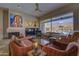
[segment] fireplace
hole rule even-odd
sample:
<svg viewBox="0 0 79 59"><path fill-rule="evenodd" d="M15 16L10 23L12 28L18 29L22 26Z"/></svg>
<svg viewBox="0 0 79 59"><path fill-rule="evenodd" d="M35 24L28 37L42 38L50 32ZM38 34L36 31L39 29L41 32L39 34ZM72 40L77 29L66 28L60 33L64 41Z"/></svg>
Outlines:
<svg viewBox="0 0 79 59"><path fill-rule="evenodd" d="M21 32L9 32L8 34L8 38L11 38L12 36L13 35L17 37L19 37L20 33Z"/></svg>
<svg viewBox="0 0 79 59"><path fill-rule="evenodd" d="M12 27L10 27L7 29L8 37L9 38L11 38L13 34L14 35L17 37L21 36L19 35L21 34L25 34L25 28L21 27L22 28L16 27L18 28L14 27L16 28Z"/></svg>

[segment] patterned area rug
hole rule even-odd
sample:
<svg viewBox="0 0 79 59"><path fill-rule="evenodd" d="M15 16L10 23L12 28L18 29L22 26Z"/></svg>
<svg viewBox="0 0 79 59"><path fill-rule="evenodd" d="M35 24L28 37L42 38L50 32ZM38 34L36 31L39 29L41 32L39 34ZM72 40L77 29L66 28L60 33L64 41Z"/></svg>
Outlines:
<svg viewBox="0 0 79 59"><path fill-rule="evenodd" d="M9 44L10 40L8 39L2 39L4 40L0 40L0 56L9 56Z"/></svg>

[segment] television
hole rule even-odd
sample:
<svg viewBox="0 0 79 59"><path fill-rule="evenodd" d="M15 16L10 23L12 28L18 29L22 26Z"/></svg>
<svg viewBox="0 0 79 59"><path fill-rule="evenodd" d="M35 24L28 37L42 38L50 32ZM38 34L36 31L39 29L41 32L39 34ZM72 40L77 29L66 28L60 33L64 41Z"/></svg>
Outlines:
<svg viewBox="0 0 79 59"><path fill-rule="evenodd" d="M28 35L35 35L39 34L40 30L39 32L39 28L26 28L25 30L25 34Z"/></svg>

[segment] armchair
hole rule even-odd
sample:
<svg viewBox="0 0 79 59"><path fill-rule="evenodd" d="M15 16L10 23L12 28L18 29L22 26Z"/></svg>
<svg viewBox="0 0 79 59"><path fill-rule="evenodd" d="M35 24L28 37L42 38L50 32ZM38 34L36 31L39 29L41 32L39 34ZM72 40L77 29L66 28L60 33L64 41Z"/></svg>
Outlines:
<svg viewBox="0 0 79 59"><path fill-rule="evenodd" d="M31 42L28 40L22 40L22 42L19 42L11 41L9 45L9 55L12 56L23 56L27 55L27 52L31 50L32 50L32 42Z"/></svg>

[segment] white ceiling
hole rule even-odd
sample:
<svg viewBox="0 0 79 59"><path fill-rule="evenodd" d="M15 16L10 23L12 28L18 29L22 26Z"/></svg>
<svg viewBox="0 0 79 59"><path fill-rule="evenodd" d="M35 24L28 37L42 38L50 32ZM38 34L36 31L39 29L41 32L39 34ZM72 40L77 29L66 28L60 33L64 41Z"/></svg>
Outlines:
<svg viewBox="0 0 79 59"><path fill-rule="evenodd" d="M65 5L68 5L65 3L39 3L39 8L41 11L38 15L35 11L35 4L33 3L0 3L0 7L7 8L19 11L25 13L29 15L36 16L40 16L47 13L52 10L56 9ZM16 6L19 5L20 5L20 8Z"/></svg>

